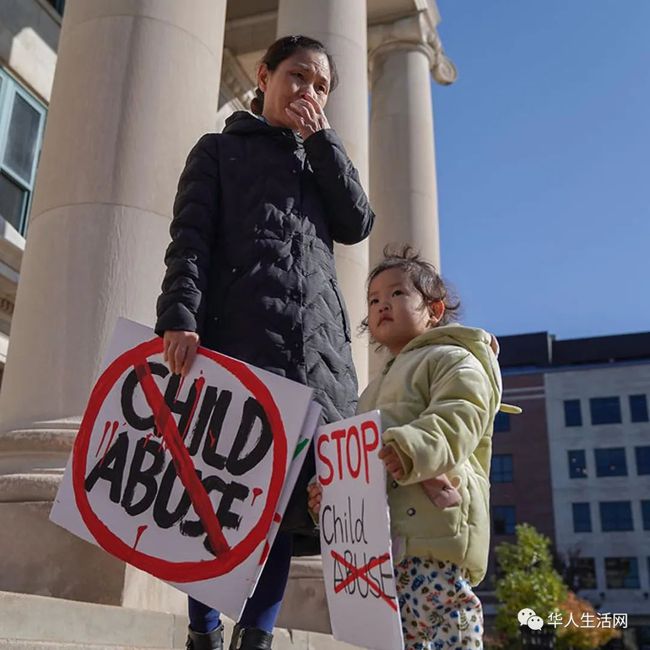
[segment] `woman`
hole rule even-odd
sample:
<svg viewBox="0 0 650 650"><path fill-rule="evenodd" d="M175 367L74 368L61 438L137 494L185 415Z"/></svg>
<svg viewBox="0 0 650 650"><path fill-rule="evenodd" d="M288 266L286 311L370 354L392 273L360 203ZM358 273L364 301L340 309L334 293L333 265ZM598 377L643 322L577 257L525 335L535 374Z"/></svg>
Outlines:
<svg viewBox="0 0 650 650"><path fill-rule="evenodd" d="M335 273L333 243L354 244L367 238L375 218L356 172L338 136L330 127L323 110L338 81L334 62L321 43L303 36L289 36L272 43L257 71L258 90L250 108L256 116L240 110L227 119L223 134L205 134L190 153L180 180L170 229L172 240L165 257L167 269L157 307L157 333L164 337L165 358L173 373L187 374L200 344L311 387L322 408L325 423L354 415L357 395L357 384L350 350L350 328ZM318 538L307 510L306 485L315 472L312 450L303 467L266 566L235 630L230 647L253 650L271 648L272 633L286 585L291 555L318 553ZM220 614L190 598L190 627L187 647L196 650L223 648Z"/></svg>

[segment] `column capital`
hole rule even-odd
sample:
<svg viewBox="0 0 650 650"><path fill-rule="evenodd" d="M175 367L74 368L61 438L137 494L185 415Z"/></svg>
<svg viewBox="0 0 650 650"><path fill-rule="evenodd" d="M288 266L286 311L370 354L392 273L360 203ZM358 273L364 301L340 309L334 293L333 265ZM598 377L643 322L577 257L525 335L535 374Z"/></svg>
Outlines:
<svg viewBox="0 0 650 650"><path fill-rule="evenodd" d="M237 58L228 48L224 48L222 61L221 94L229 100L235 100L241 103L242 106L247 106L250 101L254 96L255 92L255 84Z"/></svg>
<svg viewBox="0 0 650 650"><path fill-rule="evenodd" d="M427 56L432 75L436 82L443 85L449 85L457 79L457 70L453 63L444 52L441 40L436 27L438 20L429 11L425 10L397 20L391 23L378 24L370 27L368 32L369 62L371 69L378 59L392 51L416 50L421 52Z"/></svg>

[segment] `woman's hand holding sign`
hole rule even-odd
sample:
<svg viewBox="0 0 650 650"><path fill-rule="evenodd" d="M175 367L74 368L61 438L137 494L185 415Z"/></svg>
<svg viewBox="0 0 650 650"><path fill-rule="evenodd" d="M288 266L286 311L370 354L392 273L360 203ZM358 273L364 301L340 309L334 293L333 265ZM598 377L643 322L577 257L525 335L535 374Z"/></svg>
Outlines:
<svg viewBox="0 0 650 650"><path fill-rule="evenodd" d="M311 135L321 130L331 128L321 106L314 98L306 94L300 99L292 102L285 110L290 120L293 124L293 129L299 133L303 139L307 139Z"/></svg>
<svg viewBox="0 0 650 650"><path fill-rule="evenodd" d="M199 337L197 333L186 331L175 331L169 330L164 332L163 341L163 359L173 374L179 374L185 377L188 373L196 356L197 351L199 344Z"/></svg>

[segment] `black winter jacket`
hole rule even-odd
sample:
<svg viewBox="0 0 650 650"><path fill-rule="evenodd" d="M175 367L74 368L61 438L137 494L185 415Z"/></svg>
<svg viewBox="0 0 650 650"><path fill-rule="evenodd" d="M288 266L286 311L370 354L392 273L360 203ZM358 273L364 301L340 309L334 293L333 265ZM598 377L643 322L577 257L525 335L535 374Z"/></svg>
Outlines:
<svg viewBox="0 0 650 650"><path fill-rule="evenodd" d="M354 415L357 396L357 383L350 350L351 329L336 278L332 243L355 244L368 236L375 218L355 170L337 134L331 129L319 131L304 141L289 129L273 127L241 110L228 118L223 134L205 134L191 151L180 178L170 230L172 238L165 257L167 270L158 302L156 332L161 335L167 330L198 331L202 345L311 387L323 410L323 420L329 422ZM313 526L306 509L306 484L314 473L313 450L307 459L284 517L282 528L300 535L313 535ZM296 554L318 551L303 538L297 543Z"/></svg>

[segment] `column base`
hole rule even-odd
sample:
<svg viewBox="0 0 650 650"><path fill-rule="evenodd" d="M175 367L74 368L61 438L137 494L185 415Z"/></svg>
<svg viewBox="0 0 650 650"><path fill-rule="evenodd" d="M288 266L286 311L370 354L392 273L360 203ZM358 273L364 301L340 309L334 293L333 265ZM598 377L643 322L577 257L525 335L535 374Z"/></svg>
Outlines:
<svg viewBox="0 0 650 650"><path fill-rule="evenodd" d="M28 595L0 592L0 650L156 650L185 648L187 629L187 618L183 616L115 607ZM310 632L285 630L276 628L274 632L273 649L278 650L356 650L351 645L335 641L331 636ZM224 617L225 638L228 643L232 635L233 622Z"/></svg>
<svg viewBox="0 0 650 650"><path fill-rule="evenodd" d="M0 434L0 521L4 522L0 529L0 591L54 597L63 599L185 615L187 607L186 595L163 582L113 557L100 548L75 536L51 522L49 516L76 434L71 427L49 429L36 427ZM320 556L294 559L280 617L278 627L331 634Z"/></svg>
<svg viewBox="0 0 650 650"><path fill-rule="evenodd" d="M296 558L292 562L287 588L276 626L281 628L294 629L327 634L331 634L331 627L324 583L321 556Z"/></svg>
<svg viewBox="0 0 650 650"><path fill-rule="evenodd" d="M76 434L76 428L65 425L59 428L42 428L37 425L32 428L0 434L0 521L4 522L0 529L0 590L11 592L55 597L84 602L132 607L157 611L186 613L186 597L179 591L145 573L123 563L96 546L79 538L49 521L49 516Z"/></svg>

